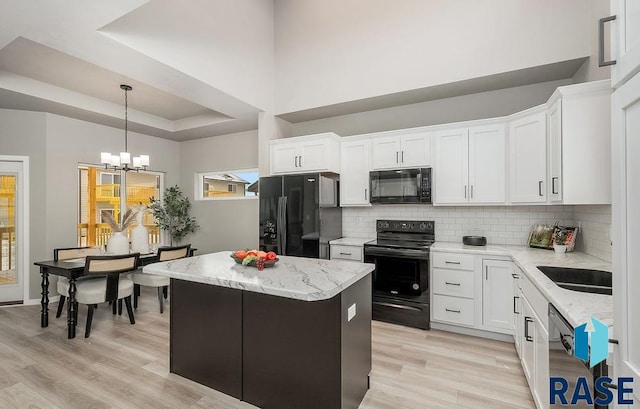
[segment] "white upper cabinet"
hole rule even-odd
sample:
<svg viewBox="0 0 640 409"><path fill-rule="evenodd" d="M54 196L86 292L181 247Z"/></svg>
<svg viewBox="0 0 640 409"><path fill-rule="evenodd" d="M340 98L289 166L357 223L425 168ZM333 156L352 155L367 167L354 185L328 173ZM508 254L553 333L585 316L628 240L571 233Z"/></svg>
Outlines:
<svg viewBox="0 0 640 409"><path fill-rule="evenodd" d="M469 128L469 203L505 203L506 197L506 141L505 128L503 124Z"/></svg>
<svg viewBox="0 0 640 409"><path fill-rule="evenodd" d="M371 139L344 140L341 144L340 190L341 206L369 206L369 180L371 148Z"/></svg>
<svg viewBox="0 0 640 409"><path fill-rule="evenodd" d="M469 194L468 189L468 136L469 132L468 128L455 129L439 131L435 133L435 166L433 171L434 185L435 190L433 200L434 204L450 204L467 203Z"/></svg>
<svg viewBox="0 0 640 409"><path fill-rule="evenodd" d="M406 133L381 136L374 136L372 140L372 167L374 170L383 169L408 168L416 168L430 166L431 162L431 136L430 132L419 131L421 132L408 132Z"/></svg>
<svg viewBox="0 0 640 409"><path fill-rule="evenodd" d="M611 105L611 92L609 80L559 87L550 99L548 135L549 139L549 177L547 187L550 202L569 204L611 204Z"/></svg>
<svg viewBox="0 0 640 409"><path fill-rule="evenodd" d="M562 100L558 99L551 105L548 113L549 127L549 181L548 186L549 201L556 202L562 201Z"/></svg>
<svg viewBox="0 0 640 409"><path fill-rule="evenodd" d="M536 112L520 117L509 122L509 138L510 154L509 158L510 190L510 203L537 203L546 201L547 161L546 163L547 151L546 112Z"/></svg>
<svg viewBox="0 0 640 409"><path fill-rule="evenodd" d="M503 124L492 125L437 131L435 135L435 157L434 180L435 191L434 204L497 203L505 203L505 166L506 160L505 129Z"/></svg>
<svg viewBox="0 0 640 409"><path fill-rule="evenodd" d="M292 138L274 140L270 141L270 161L272 174L288 174L312 172L328 172L339 173L340 163L340 137L334 133L324 133L321 134Z"/></svg>
<svg viewBox="0 0 640 409"><path fill-rule="evenodd" d="M611 77L612 86L617 87L640 71L640 2L637 0L611 0L611 5L612 15L616 17L611 23L611 40L612 46L611 59L617 62L612 66ZM600 35L603 35L602 30Z"/></svg>

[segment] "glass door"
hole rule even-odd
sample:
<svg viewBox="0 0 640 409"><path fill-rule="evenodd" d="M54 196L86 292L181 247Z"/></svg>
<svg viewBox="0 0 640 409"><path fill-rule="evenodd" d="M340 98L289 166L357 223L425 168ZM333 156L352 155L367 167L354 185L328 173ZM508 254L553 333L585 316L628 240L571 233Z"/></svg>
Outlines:
<svg viewBox="0 0 640 409"><path fill-rule="evenodd" d="M19 302L23 300L23 267L20 262L19 254L18 217L20 211L18 207L19 189L19 176L23 165L18 162L8 162L0 161L0 303Z"/></svg>

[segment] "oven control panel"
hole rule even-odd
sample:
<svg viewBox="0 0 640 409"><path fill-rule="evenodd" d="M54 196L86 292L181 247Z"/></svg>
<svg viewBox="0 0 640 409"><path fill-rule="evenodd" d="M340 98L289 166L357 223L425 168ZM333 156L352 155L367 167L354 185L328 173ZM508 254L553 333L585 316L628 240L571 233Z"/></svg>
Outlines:
<svg viewBox="0 0 640 409"><path fill-rule="evenodd" d="M406 232L421 233L434 234L434 221L416 221L394 220L377 220L376 227L376 232Z"/></svg>

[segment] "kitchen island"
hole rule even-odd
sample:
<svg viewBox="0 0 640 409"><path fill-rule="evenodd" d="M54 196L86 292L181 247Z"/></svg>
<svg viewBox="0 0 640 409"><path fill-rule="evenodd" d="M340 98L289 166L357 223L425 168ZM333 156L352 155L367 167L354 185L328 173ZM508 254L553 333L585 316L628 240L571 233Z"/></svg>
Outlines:
<svg viewBox="0 0 640 409"><path fill-rule="evenodd" d="M264 409L356 409L367 391L371 366L371 273L375 267L371 264L281 256L275 266L259 271L255 268L238 265L230 256L231 252L226 251L144 266L143 272L171 277L170 340L170 371Z"/></svg>

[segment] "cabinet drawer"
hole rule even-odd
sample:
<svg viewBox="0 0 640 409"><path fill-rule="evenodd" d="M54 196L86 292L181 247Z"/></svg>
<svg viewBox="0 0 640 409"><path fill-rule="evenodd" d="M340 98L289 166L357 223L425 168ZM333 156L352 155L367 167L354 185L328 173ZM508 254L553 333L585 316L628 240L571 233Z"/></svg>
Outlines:
<svg viewBox="0 0 640 409"><path fill-rule="evenodd" d="M351 260L358 261L363 261L363 247L354 246L336 245L330 245L330 258L333 259Z"/></svg>
<svg viewBox="0 0 640 409"><path fill-rule="evenodd" d="M433 268L433 294L450 295L469 298L474 298L474 276L473 271L445 269Z"/></svg>
<svg viewBox="0 0 640 409"><path fill-rule="evenodd" d="M433 295L432 304L433 316L434 320L471 326L474 326L474 300L440 295Z"/></svg>
<svg viewBox="0 0 640 409"><path fill-rule="evenodd" d="M431 258L433 267L453 269L469 270L473 270L474 266L474 256L472 255L457 253L445 253L435 252L431 254Z"/></svg>

